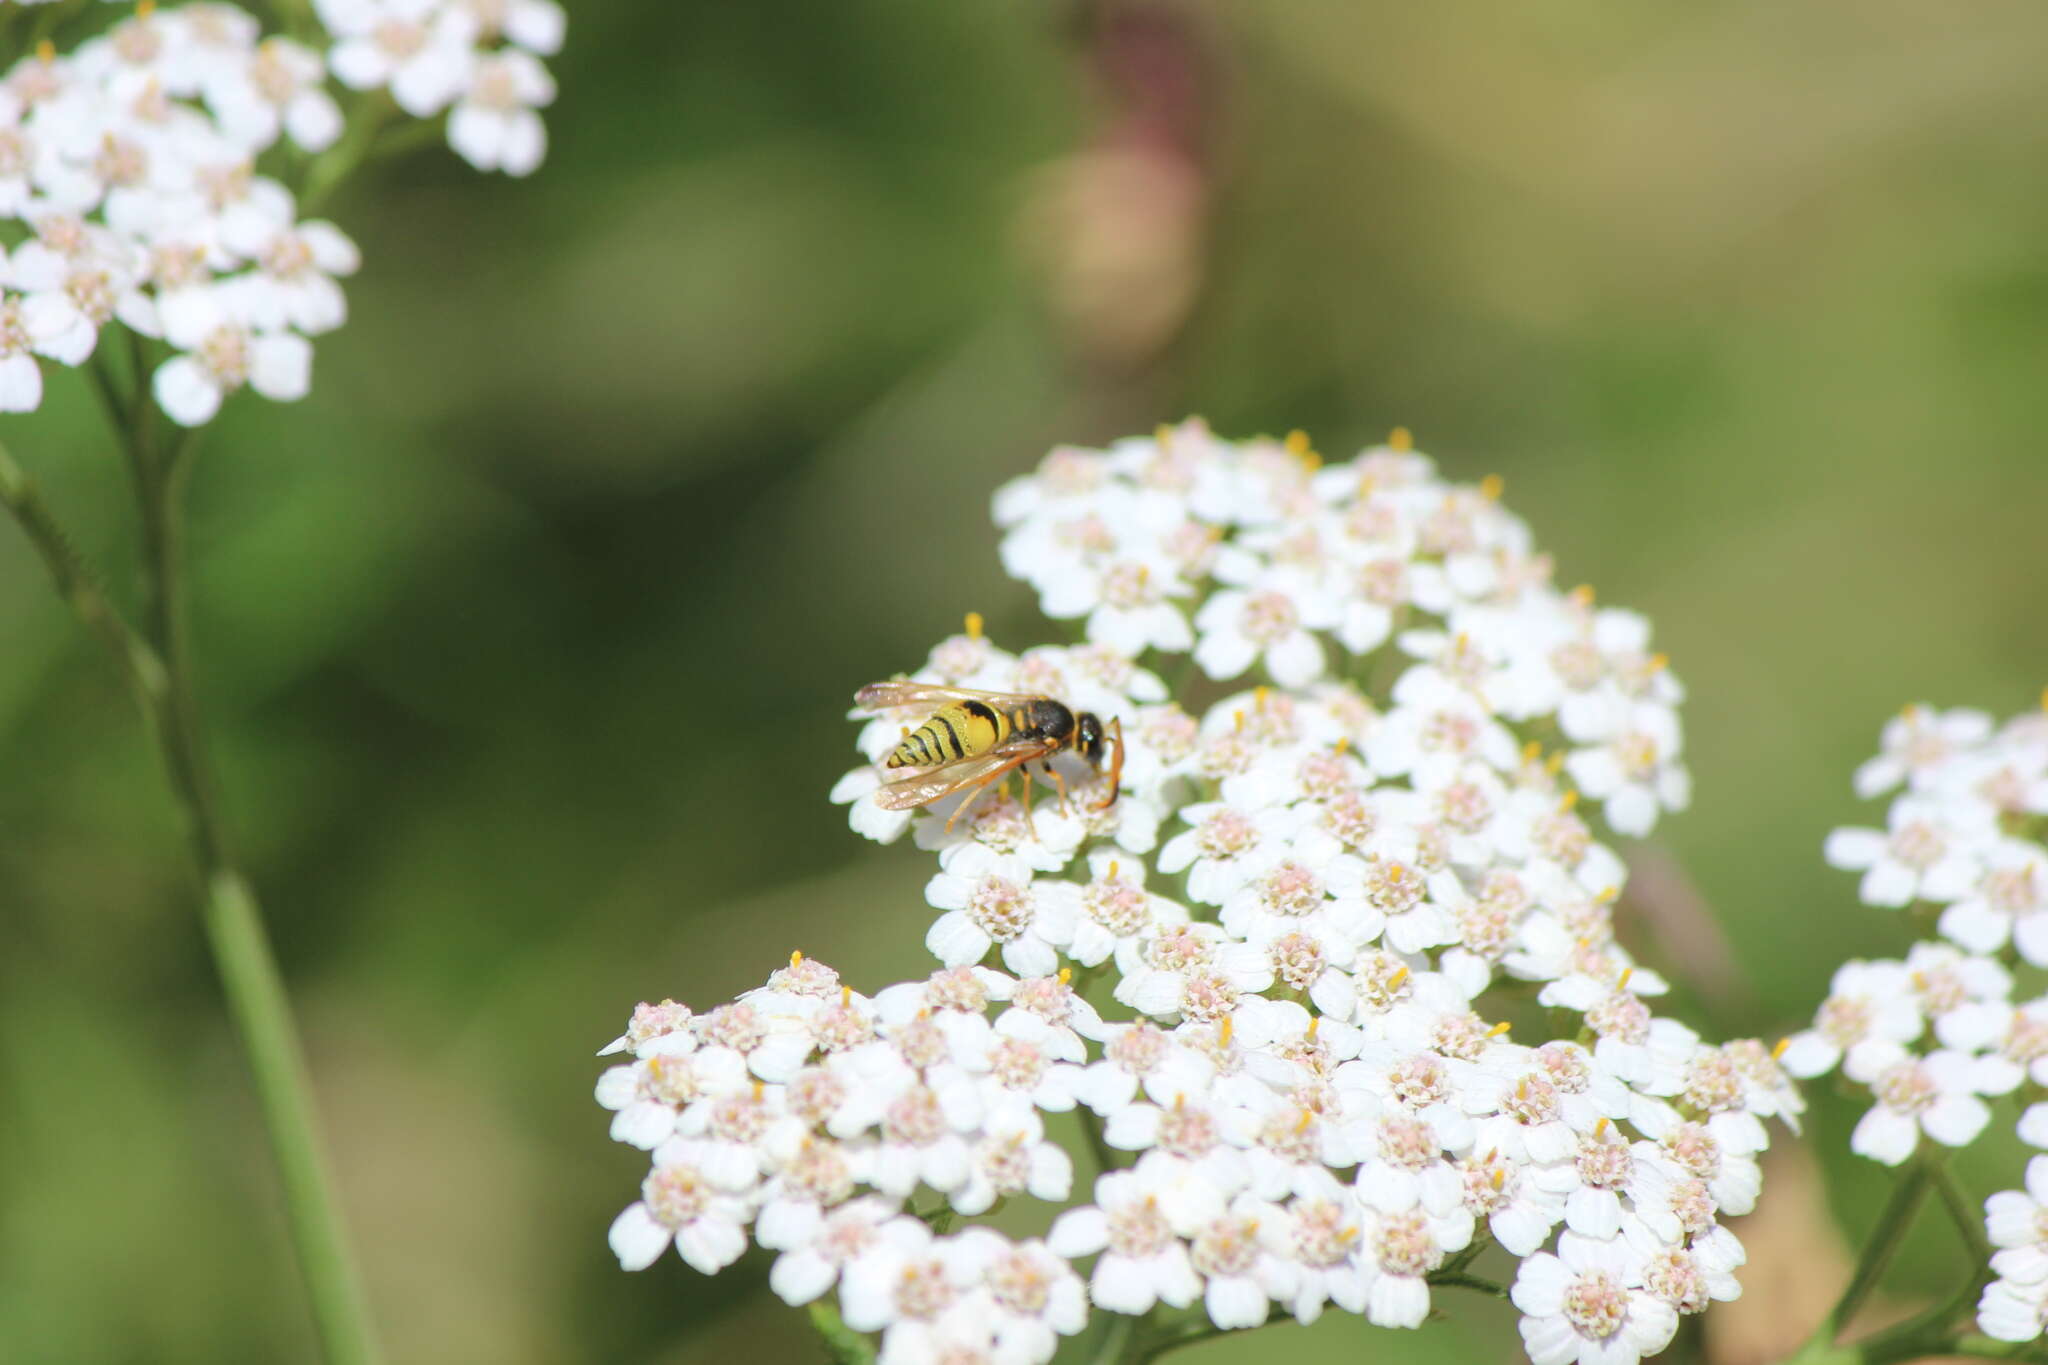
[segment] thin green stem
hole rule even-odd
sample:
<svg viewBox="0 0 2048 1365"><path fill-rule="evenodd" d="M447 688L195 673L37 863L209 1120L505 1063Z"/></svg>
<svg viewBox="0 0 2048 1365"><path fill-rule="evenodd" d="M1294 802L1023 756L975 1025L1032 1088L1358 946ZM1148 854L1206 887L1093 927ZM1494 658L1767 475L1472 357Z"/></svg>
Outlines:
<svg viewBox="0 0 2048 1365"><path fill-rule="evenodd" d="M1983 1214L1962 1188L1952 1169L1944 1164L1934 1174L1935 1188L1956 1230L1978 1265L1987 1267L1993 1252L1987 1233Z"/></svg>
<svg viewBox="0 0 2048 1365"><path fill-rule="evenodd" d="M158 453L145 426L125 428L142 521L148 604L140 632L114 607L25 472L0 446L0 499L40 555L60 597L92 634L105 644L132 690L162 757L199 874L204 930L224 987L228 1010L249 1062L284 1191L287 1217L328 1365L372 1365L379 1357L316 1131L310 1088L286 993L249 884L231 859L205 760L181 618L180 487L189 438ZM121 415L119 397L109 379L110 413Z"/></svg>
<svg viewBox="0 0 2048 1365"><path fill-rule="evenodd" d="M1819 1323L1806 1343L1808 1354L1829 1347L1877 1285L1918 1212L1933 1182L1933 1158L1922 1157L1909 1164L1866 1242L1850 1280L1835 1304Z"/></svg>
<svg viewBox="0 0 2048 1365"><path fill-rule="evenodd" d="M183 617L182 488L191 442L189 434L159 450L146 416L129 432L141 519L147 599L143 630L163 665L164 686L154 695L158 744L201 880L204 925L234 1024L245 1050L284 1189L288 1221L328 1365L368 1365L378 1358L365 1300L333 1192L297 1029L254 894L231 855L203 741Z"/></svg>
<svg viewBox="0 0 2048 1365"><path fill-rule="evenodd" d="M383 126L397 113L397 107L386 92L376 91L359 100L342 138L310 163L299 190L300 210L303 215L312 216L372 154Z"/></svg>
<svg viewBox="0 0 2048 1365"><path fill-rule="evenodd" d="M165 689L164 669L151 646L130 625L108 599L66 532L42 499L39 488L5 448L0 445L0 498L46 565L57 592L89 632L104 643L146 713L153 717L149 698Z"/></svg>
<svg viewBox="0 0 2048 1365"><path fill-rule="evenodd" d="M1507 1287L1489 1279L1459 1271L1438 1271L1427 1276L1428 1283L1434 1287L1462 1288L1469 1289L1498 1298L1506 1298L1509 1292Z"/></svg>

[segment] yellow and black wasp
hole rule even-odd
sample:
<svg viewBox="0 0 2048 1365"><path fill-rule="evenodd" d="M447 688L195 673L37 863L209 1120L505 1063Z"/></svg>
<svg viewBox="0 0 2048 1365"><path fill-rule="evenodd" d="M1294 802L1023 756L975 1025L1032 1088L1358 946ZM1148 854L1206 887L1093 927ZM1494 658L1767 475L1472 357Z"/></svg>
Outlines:
<svg viewBox="0 0 2048 1365"><path fill-rule="evenodd" d="M1124 750L1120 719L1105 723L1092 712L1077 712L1055 699L1036 695L975 691L907 681L873 683L857 692L856 705L871 710L934 704L937 709L884 758L887 769L919 768L925 771L885 784L875 794L875 802L884 809L899 810L923 806L970 787L973 793L947 818L948 829L988 787L1016 769L1023 772L1027 810L1034 762L1056 787L1064 809L1067 795L1065 781L1048 759L1069 749L1100 770L1113 744L1114 756L1108 769L1109 793L1094 809L1107 809L1119 796Z"/></svg>

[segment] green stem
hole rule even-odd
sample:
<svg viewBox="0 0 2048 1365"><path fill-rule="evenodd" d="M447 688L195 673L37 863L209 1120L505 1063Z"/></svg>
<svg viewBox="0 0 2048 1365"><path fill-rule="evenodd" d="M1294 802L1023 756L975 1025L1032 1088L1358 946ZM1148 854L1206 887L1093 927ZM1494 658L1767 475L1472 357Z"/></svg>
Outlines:
<svg viewBox="0 0 2048 1365"><path fill-rule="evenodd" d="M1478 1291L1493 1297L1506 1298L1509 1292L1507 1287L1488 1279L1459 1271L1440 1270L1427 1276L1428 1283L1433 1287L1463 1288Z"/></svg>
<svg viewBox="0 0 2048 1365"><path fill-rule="evenodd" d="M1934 1180L1934 1158L1921 1157L1909 1165L1867 1240L1850 1280L1839 1299L1809 1337L1804 1354L1824 1352L1873 1291L1911 1225Z"/></svg>
<svg viewBox="0 0 2048 1365"><path fill-rule="evenodd" d="M1986 1269L1993 1253L1981 1210L1962 1189L1951 1168L1944 1165L1936 1170L1934 1177L1936 1190L1956 1229L1977 1265Z"/></svg>
<svg viewBox="0 0 2048 1365"><path fill-rule="evenodd" d="M397 112L397 107L386 91L375 91L359 101L342 138L310 163L299 193L300 213L311 217L371 154L383 125Z"/></svg>
<svg viewBox="0 0 2048 1365"><path fill-rule="evenodd" d="M309 1082L284 987L253 894L229 854L205 762L180 618L179 485L186 440L159 457L142 428L125 432L137 480L149 593L144 629L137 632L106 597L30 478L0 446L0 498L44 562L60 597L113 655L157 743L199 872L204 929L222 981L229 1012L248 1059L284 1191L286 1212L319 1335L329 1365L372 1365L379 1357L316 1131Z"/></svg>
<svg viewBox="0 0 2048 1365"><path fill-rule="evenodd" d="M253 892L230 852L202 737L183 616L182 487L191 434L159 451L145 416L129 434L141 516L147 601L143 631L162 662L164 685L152 695L161 755L199 874L203 897L203 921L232 1019L247 1057L284 1189L288 1221L328 1365L368 1365L379 1358L363 1293L338 1209L317 1128L309 1078L287 995Z"/></svg>
<svg viewBox="0 0 2048 1365"><path fill-rule="evenodd" d="M45 564L59 596L93 635L103 641L146 713L151 715L149 698L166 687L163 666L148 642L138 635L107 598L65 532L41 498L39 489L4 447L0 445L0 503L7 507Z"/></svg>
<svg viewBox="0 0 2048 1365"><path fill-rule="evenodd" d="M811 1303L809 1310L810 1320L822 1339L834 1365L872 1365L876 1358L875 1346L866 1336L848 1327L829 1297L821 1297Z"/></svg>

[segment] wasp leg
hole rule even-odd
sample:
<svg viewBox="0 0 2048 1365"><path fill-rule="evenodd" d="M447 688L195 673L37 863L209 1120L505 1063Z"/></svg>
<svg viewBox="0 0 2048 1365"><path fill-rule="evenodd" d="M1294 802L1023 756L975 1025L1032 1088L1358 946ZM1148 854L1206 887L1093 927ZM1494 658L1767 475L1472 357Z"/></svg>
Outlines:
<svg viewBox="0 0 2048 1365"><path fill-rule="evenodd" d="M1106 798L1094 807L1097 811L1106 809L1114 804L1120 794L1121 776L1124 764L1125 748L1120 717L1111 721L1116 753L1110 772L1110 791Z"/></svg>
<svg viewBox="0 0 2048 1365"><path fill-rule="evenodd" d="M1067 785L1059 772L1047 761L1042 766L1046 775L1055 786L1059 795L1061 815L1065 816L1071 813Z"/></svg>
<svg viewBox="0 0 2048 1365"><path fill-rule="evenodd" d="M944 829L950 834L955 822L960 819L990 785L1004 778L1010 772L1028 763L1034 755L1027 753L1011 759L974 784L970 796L948 816ZM1029 776L1027 771L1026 777L1028 793Z"/></svg>

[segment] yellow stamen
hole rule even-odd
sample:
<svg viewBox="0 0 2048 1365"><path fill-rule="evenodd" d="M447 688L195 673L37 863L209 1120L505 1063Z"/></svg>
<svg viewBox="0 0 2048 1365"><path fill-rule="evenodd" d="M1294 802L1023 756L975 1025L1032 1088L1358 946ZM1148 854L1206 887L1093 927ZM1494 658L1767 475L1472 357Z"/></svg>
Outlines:
<svg viewBox="0 0 2048 1365"><path fill-rule="evenodd" d="M1254 710L1263 715L1271 689L1265 685L1260 685L1255 688L1254 695Z"/></svg>
<svg viewBox="0 0 2048 1365"><path fill-rule="evenodd" d="M842 998L841 1002L842 1008L849 1008L851 996L852 992L850 986L842 985Z"/></svg>
<svg viewBox="0 0 2048 1365"><path fill-rule="evenodd" d="M1232 1016L1226 1016L1220 1023L1218 1033L1218 1040L1220 1044L1229 1044L1234 1031L1234 1022Z"/></svg>
<svg viewBox="0 0 2048 1365"><path fill-rule="evenodd" d="M1244 713L1241 709L1233 712L1233 727L1235 732L1241 733L1244 727L1245 721Z"/></svg>
<svg viewBox="0 0 2048 1365"><path fill-rule="evenodd" d="M1069 967L1062 967L1057 974L1057 979L1062 986L1070 985L1072 977L1072 969Z"/></svg>
<svg viewBox="0 0 2048 1365"><path fill-rule="evenodd" d="M1595 600L1595 592L1591 584L1581 584L1574 588L1569 595L1572 602L1578 607L1582 609L1591 607Z"/></svg>
<svg viewBox="0 0 2048 1365"><path fill-rule="evenodd" d="M1389 977L1388 989L1397 989L1403 984L1410 974L1410 968L1405 964Z"/></svg>
<svg viewBox="0 0 2048 1365"><path fill-rule="evenodd" d="M1336 1235L1340 1242L1349 1242L1357 1239L1361 1234L1360 1228L1356 1225L1348 1225L1338 1231Z"/></svg>
<svg viewBox="0 0 2048 1365"><path fill-rule="evenodd" d="M1522 753L1522 759L1525 764L1534 764L1542 757L1542 747L1540 742L1532 740L1525 744Z"/></svg>
<svg viewBox="0 0 2048 1365"><path fill-rule="evenodd" d="M1565 756L1562 750L1552 753L1545 761L1545 769L1553 776L1562 770Z"/></svg>
<svg viewBox="0 0 2048 1365"><path fill-rule="evenodd" d="M1525 1076L1518 1081L1517 1085L1516 1096L1518 1100L1526 1100L1528 1092L1528 1078Z"/></svg>
<svg viewBox="0 0 2048 1365"><path fill-rule="evenodd" d="M1772 1049L1770 1054L1774 1062L1779 1061L1788 1049L1792 1041L1790 1036L1784 1036L1779 1039Z"/></svg>
<svg viewBox="0 0 2048 1365"><path fill-rule="evenodd" d="M1412 433L1404 426L1396 426L1389 434L1386 444L1393 450L1399 452L1406 452L1412 450L1414 445Z"/></svg>
<svg viewBox="0 0 2048 1365"><path fill-rule="evenodd" d="M1112 859L1108 866L1108 878L1113 881L1119 879L1119 860Z"/></svg>
<svg viewBox="0 0 2048 1365"><path fill-rule="evenodd" d="M1186 1098L1184 1093L1176 1093L1174 1104L1175 1111L1178 1112L1185 1110Z"/></svg>
<svg viewBox="0 0 2048 1365"><path fill-rule="evenodd" d="M1494 1190L1498 1192L1504 1188L1505 1182L1505 1168L1495 1167L1492 1172L1491 1183Z"/></svg>
<svg viewBox="0 0 2048 1365"><path fill-rule="evenodd" d="M1602 904L1610 904L1618 900L1619 892L1619 887L1610 885L1597 893L1594 899Z"/></svg>
<svg viewBox="0 0 2048 1365"><path fill-rule="evenodd" d="M1333 745L1333 752L1337 755L1341 756L1347 753L1351 746L1350 736L1340 736Z"/></svg>
<svg viewBox="0 0 2048 1365"><path fill-rule="evenodd" d="M1607 1117L1603 1116L1596 1123L1594 1133L1595 1139L1602 1136L1611 1122Z"/></svg>
<svg viewBox="0 0 2048 1365"><path fill-rule="evenodd" d="M1294 1131L1298 1134L1304 1132L1311 1126L1315 1119L1314 1112L1303 1109Z"/></svg>
<svg viewBox="0 0 2048 1365"><path fill-rule="evenodd" d="M1490 474L1483 479L1478 487L1482 497L1490 501L1499 500L1504 490L1504 478L1498 474Z"/></svg>
<svg viewBox="0 0 2048 1365"><path fill-rule="evenodd" d="M1316 1036L1319 1028L1320 1016L1313 1016L1308 1023L1305 1033L1305 1038L1312 1041Z"/></svg>
<svg viewBox="0 0 2048 1365"><path fill-rule="evenodd" d="M790 955L789 964L791 969L799 968L803 960L803 953L799 950L793 950Z"/></svg>
<svg viewBox="0 0 2048 1365"><path fill-rule="evenodd" d="M1155 428L1155 442L1163 454L1170 448L1172 436L1172 429L1168 424L1162 423Z"/></svg>
<svg viewBox="0 0 2048 1365"><path fill-rule="evenodd" d="M965 616L964 623L966 633L969 639L978 640L983 637L984 619L980 613L970 610Z"/></svg>
<svg viewBox="0 0 2048 1365"><path fill-rule="evenodd" d="M1559 804L1559 811L1563 813L1570 812L1574 809L1580 798L1580 793L1575 789L1568 789L1561 798Z"/></svg>
<svg viewBox="0 0 2048 1365"><path fill-rule="evenodd" d="M757 1079L752 1084L752 1092L754 1100L758 1103L762 1099L765 1092L765 1083Z"/></svg>
<svg viewBox="0 0 2048 1365"><path fill-rule="evenodd" d="M147 19L153 14L156 8L155 0L139 0L136 9L136 16L141 19Z"/></svg>
<svg viewBox="0 0 2048 1365"><path fill-rule="evenodd" d="M36 54L39 61L46 66L53 64L56 56L56 51L54 42L46 38L38 42L36 49Z"/></svg>
<svg viewBox="0 0 2048 1365"><path fill-rule="evenodd" d="M2048 711L2048 686L2044 686L2041 695L2040 703L2042 711Z"/></svg>
<svg viewBox="0 0 2048 1365"><path fill-rule="evenodd" d="M1284 440L1284 446L1288 453L1298 458L1302 457L1310 453L1312 449L1310 438L1305 431L1297 428L1289 432Z"/></svg>
<svg viewBox="0 0 2048 1365"><path fill-rule="evenodd" d="M1512 1026L1510 1022L1502 1021L1491 1028L1482 1036L1489 1038L1504 1036L1510 1032Z"/></svg>

